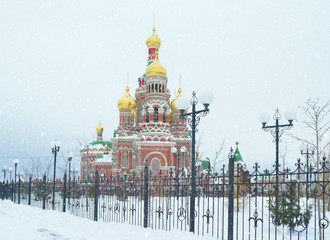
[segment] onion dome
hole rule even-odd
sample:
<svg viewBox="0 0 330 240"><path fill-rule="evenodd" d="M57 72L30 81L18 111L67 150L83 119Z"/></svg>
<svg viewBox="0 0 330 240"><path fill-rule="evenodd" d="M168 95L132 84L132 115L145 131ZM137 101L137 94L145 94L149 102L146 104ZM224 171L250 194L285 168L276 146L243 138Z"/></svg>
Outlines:
<svg viewBox="0 0 330 240"><path fill-rule="evenodd" d="M109 147L107 143L106 142L105 149L105 150L109 150Z"/></svg>
<svg viewBox="0 0 330 240"><path fill-rule="evenodd" d="M118 108L121 109L135 109L136 107L136 102L131 96L129 93L129 88L127 85L126 90L126 92L124 96L123 97L119 99L118 104Z"/></svg>
<svg viewBox="0 0 330 240"><path fill-rule="evenodd" d="M167 74L167 72L163 66L159 63L158 58L158 51L156 51L156 56L155 61L154 61L147 67L146 72L146 76L153 75L161 75L166 76Z"/></svg>
<svg viewBox="0 0 330 240"><path fill-rule="evenodd" d="M181 88L179 88L178 93L179 94L175 97L174 101L173 99L170 106L172 111L177 111L178 109L175 104L178 98L182 97L182 93L181 95L182 91Z"/></svg>
<svg viewBox="0 0 330 240"><path fill-rule="evenodd" d="M160 47L161 43L161 41L159 37L155 33L156 30L154 26L152 30L153 32L153 33L146 41L146 45L149 47L154 46L158 48Z"/></svg>
<svg viewBox="0 0 330 240"><path fill-rule="evenodd" d="M96 129L97 132L103 132L104 129L103 128L101 125L101 123L99 123L99 125Z"/></svg>
<svg viewBox="0 0 330 240"><path fill-rule="evenodd" d="M196 158L198 158L200 153L198 149L197 148L196 154Z"/></svg>

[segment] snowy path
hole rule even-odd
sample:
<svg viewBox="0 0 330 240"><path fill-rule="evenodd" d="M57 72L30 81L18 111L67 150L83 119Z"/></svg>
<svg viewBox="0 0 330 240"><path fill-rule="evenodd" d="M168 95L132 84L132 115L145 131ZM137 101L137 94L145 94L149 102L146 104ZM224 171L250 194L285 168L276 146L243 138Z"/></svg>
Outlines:
<svg viewBox="0 0 330 240"><path fill-rule="evenodd" d="M18 205L6 200L0 201L0 225L1 239L38 240L38 239L67 240L83 239L90 240L94 240L110 239L114 240L121 239L155 239L159 240L172 239L211 239L205 236L198 236L187 232L183 232L176 230L170 231L152 230L126 224L96 222L69 214L51 210L44 210L34 207L23 205Z"/></svg>

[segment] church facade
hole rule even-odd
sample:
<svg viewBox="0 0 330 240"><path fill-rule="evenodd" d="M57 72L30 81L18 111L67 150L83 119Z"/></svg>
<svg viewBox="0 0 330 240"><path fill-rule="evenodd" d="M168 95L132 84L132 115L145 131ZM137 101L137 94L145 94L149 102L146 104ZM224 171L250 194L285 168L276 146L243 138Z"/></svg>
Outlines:
<svg viewBox="0 0 330 240"><path fill-rule="evenodd" d="M156 33L155 27L152 28L153 34L146 40L148 58L145 73L138 80L134 98L130 95L128 86L126 86L125 93L118 101L119 119L119 124L110 142L103 140L103 128L100 124L97 128L97 140L81 148L81 178L93 177L93 174L97 168L101 176L108 177L112 174L128 175L137 174L143 170L146 163L148 165L152 175L167 174L171 171L176 174L184 171L189 174L191 163L191 138L188 131L186 119L180 117L180 113L175 104L177 99L182 97L180 87L177 96L170 102L171 95L167 85L168 81L167 72L164 67L160 64L159 57L159 49L162 42Z"/></svg>

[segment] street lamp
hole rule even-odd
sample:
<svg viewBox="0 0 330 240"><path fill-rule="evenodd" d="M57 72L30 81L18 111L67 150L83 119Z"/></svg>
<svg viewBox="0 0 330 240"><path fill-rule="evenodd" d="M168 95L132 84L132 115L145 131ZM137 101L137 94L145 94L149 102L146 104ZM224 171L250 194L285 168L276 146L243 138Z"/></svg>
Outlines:
<svg viewBox="0 0 330 240"><path fill-rule="evenodd" d="M69 174L68 187L68 204L70 207L70 190L71 174L71 164L73 156L73 154L71 151L68 155L69 170Z"/></svg>
<svg viewBox="0 0 330 240"><path fill-rule="evenodd" d="M2 170L3 175L4 173L4 183L6 180L7 167L6 164Z"/></svg>
<svg viewBox="0 0 330 240"><path fill-rule="evenodd" d="M176 155L177 163L177 175L178 177L180 168L184 169L184 164L182 160L183 160L184 155L187 150L185 146L182 146L180 149L180 151L176 150L178 149L174 147L171 148L171 152L172 152L174 158ZM180 153L181 151L181 155Z"/></svg>
<svg viewBox="0 0 330 240"><path fill-rule="evenodd" d="M10 179L10 183L12 181L12 177L11 176L13 168L12 167L9 167L8 171L9 169Z"/></svg>
<svg viewBox="0 0 330 240"><path fill-rule="evenodd" d="M262 128L265 132L270 131L271 135L275 138L276 148L276 155L275 170L276 176L275 197L275 217L273 220L275 225L279 224L277 213L278 213L278 194L279 162L279 142L280 138L284 132L284 130L286 130L290 129L293 125L293 121L295 118L295 113L293 112L287 112L284 117L288 120L289 124L279 124L279 120L283 119L282 118L281 114L280 114L278 109L276 109L276 111L274 115L273 116L273 120L275 120L275 125L266 126L267 122L269 121L270 117L268 114L264 113L259 116L259 119L262 124Z"/></svg>
<svg viewBox="0 0 330 240"><path fill-rule="evenodd" d="M20 204L20 200L21 186L21 177L23 177L23 172L22 172L18 174L19 183L18 184L18 204Z"/></svg>
<svg viewBox="0 0 330 240"><path fill-rule="evenodd" d="M15 158L17 159L14 159L13 161L15 168L15 177L14 192L14 202L16 202L16 182L17 170L17 166L19 162L19 159Z"/></svg>
<svg viewBox="0 0 330 240"><path fill-rule="evenodd" d="M53 192L52 207L53 211L55 208L55 190L56 174L56 161L57 153L59 152L60 148L60 141L56 140L55 141L51 143L52 152L54 155L54 166L53 183Z"/></svg>
<svg viewBox="0 0 330 240"><path fill-rule="evenodd" d="M199 96L200 102L204 105L204 109L196 111L196 105L198 104L198 100L195 92L192 93L192 97L190 101L183 97L179 98L176 102L176 107L180 110L181 118L186 117L188 118L188 122L191 128L192 138L192 164L191 169L192 183L191 187L190 210L190 227L189 231L194 233L195 219L195 201L196 179L195 156L195 138L196 128L200 120L200 117L206 116L209 111L208 107L213 100L213 93L209 92L204 92ZM189 106L189 104L192 105L192 111L189 113L185 113Z"/></svg>

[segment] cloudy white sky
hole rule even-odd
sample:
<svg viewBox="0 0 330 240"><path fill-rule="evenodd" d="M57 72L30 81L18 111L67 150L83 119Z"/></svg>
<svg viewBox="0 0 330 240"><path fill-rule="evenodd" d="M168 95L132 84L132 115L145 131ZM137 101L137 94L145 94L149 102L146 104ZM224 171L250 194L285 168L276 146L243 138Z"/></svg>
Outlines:
<svg viewBox="0 0 330 240"><path fill-rule="evenodd" d="M266 1L262 0L248 1L98 1L80 1L54 0L24 1L2 0L0 7L0 169L14 158L19 157L23 160L32 157L51 157L49 142L59 138L63 144L60 154L73 150L76 154L74 160L78 163L79 139L93 140L96 136L95 130L100 120L104 128L104 137L110 139L118 124L117 100L124 94L128 72L131 96L137 86L137 78L144 73L147 62L147 48L144 41L152 34L153 14L156 14L156 28L162 43L159 54L161 63L168 71L168 86L172 93L178 88L181 73L183 94L189 98L193 90L200 92L204 89L212 90L215 96L209 115L201 120L198 133L204 132L204 142L200 150L204 156L213 157L218 144L225 138L226 149L222 156L227 156L228 149L238 140L243 158L249 166L256 161L268 168L275 157L275 147L270 134L262 131L257 117L263 112L274 113L277 107L283 113L292 109L297 111L299 120L290 132L303 136L308 136L302 125L303 116L299 114L297 106L302 105L309 98L321 98L321 103L329 99L330 80L330 1ZM287 162L294 162L299 156L298 145L284 135L282 145L287 143L289 151Z"/></svg>

